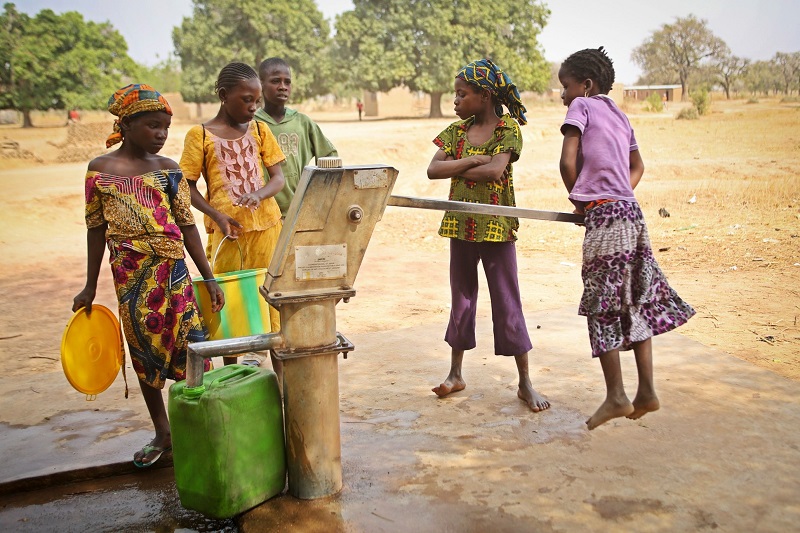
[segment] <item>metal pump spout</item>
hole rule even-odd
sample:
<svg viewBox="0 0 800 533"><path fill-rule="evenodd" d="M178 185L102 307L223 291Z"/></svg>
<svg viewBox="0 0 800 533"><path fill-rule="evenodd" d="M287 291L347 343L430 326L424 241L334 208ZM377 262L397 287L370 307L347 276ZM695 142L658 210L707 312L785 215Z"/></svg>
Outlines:
<svg viewBox="0 0 800 533"><path fill-rule="evenodd" d="M188 345L186 376L186 386L192 388L202 385L204 364L205 359L213 357L276 349L284 345L283 337L280 332L228 339L192 343Z"/></svg>

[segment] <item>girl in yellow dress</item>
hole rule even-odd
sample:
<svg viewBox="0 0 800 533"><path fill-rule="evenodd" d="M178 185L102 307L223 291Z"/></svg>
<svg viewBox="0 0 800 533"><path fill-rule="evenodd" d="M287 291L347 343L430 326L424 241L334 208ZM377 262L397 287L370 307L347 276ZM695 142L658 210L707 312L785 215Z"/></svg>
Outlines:
<svg viewBox="0 0 800 533"><path fill-rule="evenodd" d="M220 72L215 88L221 103L218 113L212 120L194 127L187 133L180 165L189 183L192 195L192 205L205 214L205 228L209 235L206 253L210 261L219 248L213 267L215 274L245 269L268 268L282 227L280 210L274 196L284 188L284 178L280 164L286 159L269 127L252 120L261 102L261 86L258 74L249 65L234 62L227 65ZM270 320L273 332L280 329L279 313L270 306ZM197 181L202 175L206 179L207 193L206 197L197 189ZM272 362L280 382L282 377L280 363L273 355ZM237 240L240 247L220 244L225 237ZM224 358L226 364L236 363L236 356ZM263 167L269 174L269 181L265 181Z"/></svg>

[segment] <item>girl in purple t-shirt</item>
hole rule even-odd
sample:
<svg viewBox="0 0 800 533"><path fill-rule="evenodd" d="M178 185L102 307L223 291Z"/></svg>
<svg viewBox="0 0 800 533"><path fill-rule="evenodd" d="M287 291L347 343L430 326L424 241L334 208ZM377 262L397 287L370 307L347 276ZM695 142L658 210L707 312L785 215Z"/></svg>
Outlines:
<svg viewBox="0 0 800 533"><path fill-rule="evenodd" d="M651 337L683 325L695 312L670 286L654 258L643 216L633 193L643 174L644 166L630 123L608 95L614 80L613 62L601 48L577 51L563 62L558 74L562 87L561 97L568 111L561 129L564 136L560 165L561 175L577 213L585 213L582 277L585 286L578 313L587 317L592 356L600 359L607 387L606 400L586 422L590 430L616 417L636 419L660 407L654 388ZM639 379L637 394L632 403L625 394L620 365L619 350L634 350Z"/></svg>

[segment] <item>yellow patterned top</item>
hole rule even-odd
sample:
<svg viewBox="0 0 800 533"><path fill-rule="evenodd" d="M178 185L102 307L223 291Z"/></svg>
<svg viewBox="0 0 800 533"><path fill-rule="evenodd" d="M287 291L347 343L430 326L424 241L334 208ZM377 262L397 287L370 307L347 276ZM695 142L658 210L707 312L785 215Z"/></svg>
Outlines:
<svg viewBox="0 0 800 533"><path fill-rule="evenodd" d="M206 198L213 208L237 220L246 231L261 231L275 226L281 220L281 212L274 198L265 199L256 210L233 205L235 201L244 194L255 191L265 186L263 163L266 168L286 160L275 138L266 125L251 121L248 132L240 138L231 140L218 137L200 125L192 127L186 135L180 166L188 180L197 181L201 175L205 178L208 190ZM218 228L206 214L204 220L207 233L213 233Z"/></svg>
<svg viewBox="0 0 800 533"><path fill-rule="evenodd" d="M456 159L474 155L495 155L506 152L511 152L511 158L508 165L507 176L501 184L489 182L479 182L457 176L452 178L448 200L506 206L515 206L512 163L518 159L522 148L522 138L519 126L510 115L506 114L500 118L492 136L488 141L478 146L472 146L467 137L467 131L475 117L451 124L432 141L449 156ZM503 242L516 240L516 231L519 226L518 218L446 211L439 230L440 236L475 242Z"/></svg>

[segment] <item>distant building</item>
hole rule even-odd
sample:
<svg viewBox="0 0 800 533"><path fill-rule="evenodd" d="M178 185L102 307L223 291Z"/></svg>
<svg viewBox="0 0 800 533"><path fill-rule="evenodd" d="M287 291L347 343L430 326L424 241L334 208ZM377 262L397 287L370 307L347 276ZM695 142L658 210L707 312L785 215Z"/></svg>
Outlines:
<svg viewBox="0 0 800 533"><path fill-rule="evenodd" d="M652 93L657 93L663 102L665 95L667 102L680 101L682 97L682 90L681 85L634 85L634 86L624 86L624 97L640 101L645 101Z"/></svg>

